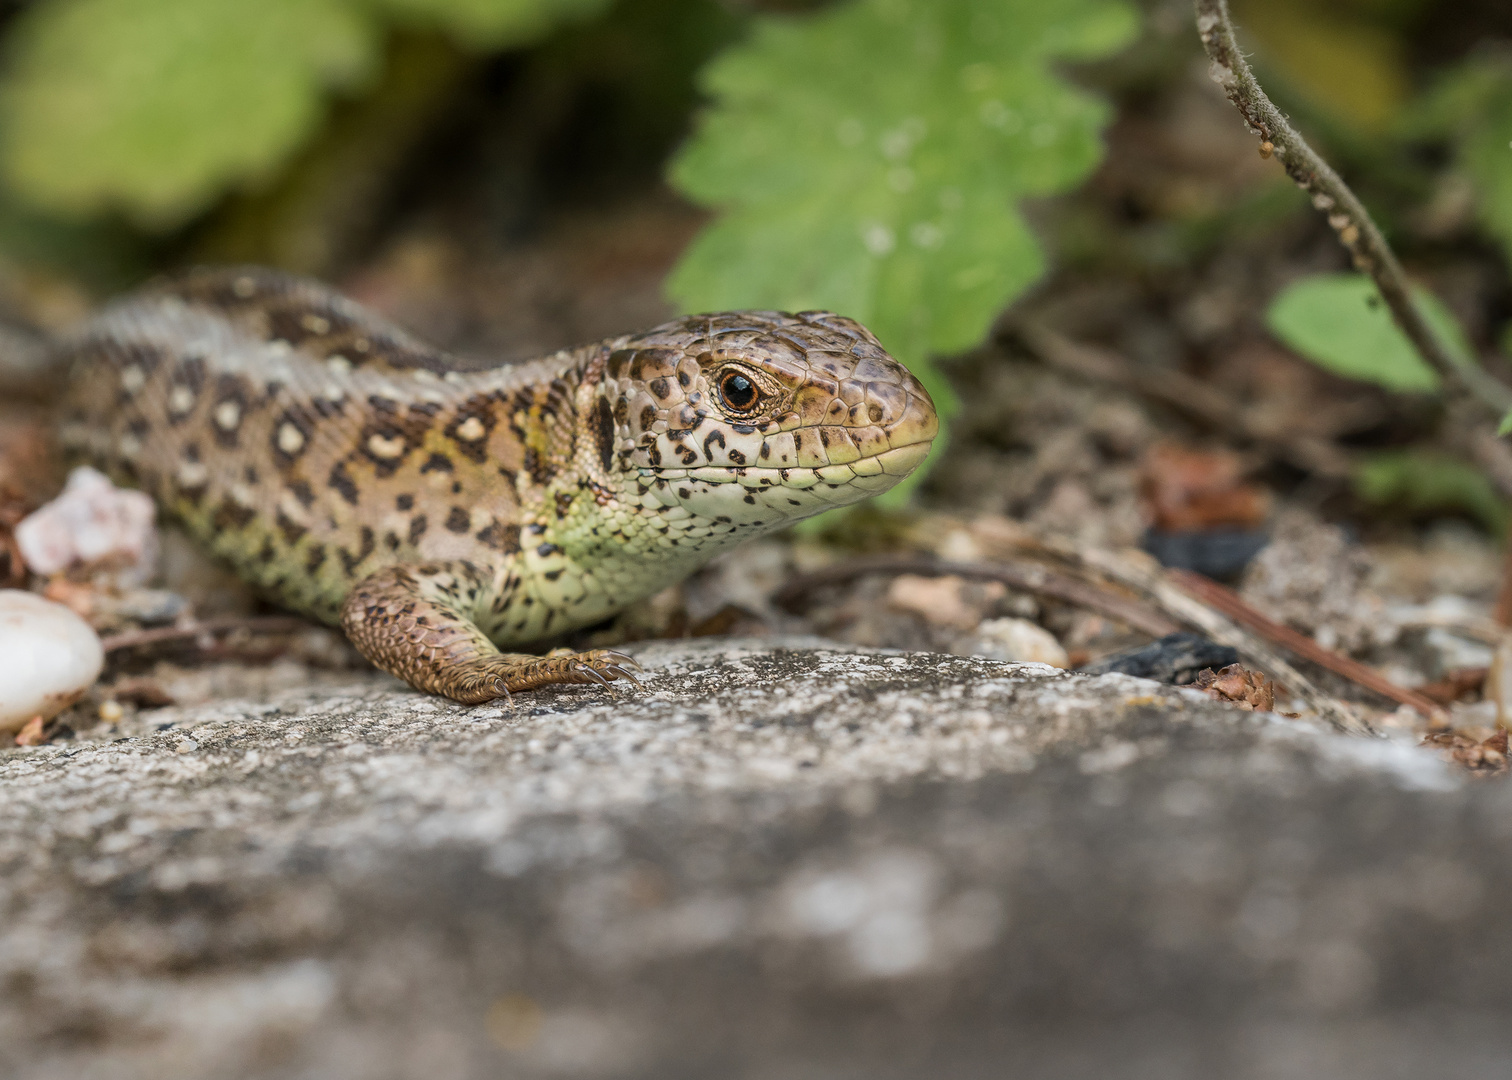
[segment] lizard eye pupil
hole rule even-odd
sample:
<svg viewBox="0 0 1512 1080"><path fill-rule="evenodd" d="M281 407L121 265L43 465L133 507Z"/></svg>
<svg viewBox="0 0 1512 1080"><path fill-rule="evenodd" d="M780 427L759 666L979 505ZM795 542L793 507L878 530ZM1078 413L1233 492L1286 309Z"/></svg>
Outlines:
<svg viewBox="0 0 1512 1080"><path fill-rule="evenodd" d="M740 373L729 373L720 381L720 394L724 401L730 408L740 411L749 410L756 402L759 395L756 387L750 379Z"/></svg>

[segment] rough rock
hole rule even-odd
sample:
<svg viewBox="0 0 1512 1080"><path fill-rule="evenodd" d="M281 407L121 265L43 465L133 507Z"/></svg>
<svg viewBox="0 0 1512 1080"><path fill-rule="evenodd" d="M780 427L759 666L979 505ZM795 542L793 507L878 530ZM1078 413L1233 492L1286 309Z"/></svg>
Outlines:
<svg viewBox="0 0 1512 1080"><path fill-rule="evenodd" d="M293 689L276 699L161 710L118 741L84 740L0 753L0 1075L28 1080L656 1077L803 1078L983 1077L1342 1078L1503 1076L1512 1042L1504 1021L1512 938L1499 907L1512 885L1512 802L1504 785L1471 782L1428 751L1393 741L1350 739L1143 680L933 654L877 653L790 639L658 643L636 651L648 670L642 690L566 688L520 697L516 707L458 708L370 676L341 689Z"/></svg>

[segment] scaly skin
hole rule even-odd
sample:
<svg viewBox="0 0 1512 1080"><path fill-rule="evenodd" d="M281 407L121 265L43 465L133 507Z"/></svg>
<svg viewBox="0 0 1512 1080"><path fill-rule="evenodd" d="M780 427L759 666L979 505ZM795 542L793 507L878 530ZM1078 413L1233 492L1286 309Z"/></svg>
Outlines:
<svg viewBox="0 0 1512 1080"><path fill-rule="evenodd" d="M320 285L262 269L199 271L131 296L107 309L61 346L74 368L63 441L150 493L212 551L280 603L343 628L365 657L423 690L474 703L555 682L603 682L629 676L622 655L602 652L544 657L500 652L591 624L685 577L722 550L821 511L886 491L922 462L938 427L924 388L857 323L829 313L734 312L693 317L526 363L480 368L430 348Z"/></svg>

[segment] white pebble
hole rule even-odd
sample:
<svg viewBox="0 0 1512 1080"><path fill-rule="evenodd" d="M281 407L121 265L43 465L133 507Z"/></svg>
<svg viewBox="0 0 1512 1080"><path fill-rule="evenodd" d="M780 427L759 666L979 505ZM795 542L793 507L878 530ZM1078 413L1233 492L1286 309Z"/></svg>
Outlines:
<svg viewBox="0 0 1512 1080"><path fill-rule="evenodd" d="M80 699L99 676L105 656L99 639L91 627L70 609L23 590L0 590L0 731L17 731L36 715L48 719Z"/></svg>
<svg viewBox="0 0 1512 1080"><path fill-rule="evenodd" d="M87 466L74 469L62 494L23 520L15 529L15 537L26 565L35 573L49 576L77 562L87 564L110 558L129 564L129 570L121 575L121 585L140 584L150 577L157 559L158 543L155 528L155 508L151 498L142 492L115 487L106 476Z"/></svg>
<svg viewBox="0 0 1512 1080"><path fill-rule="evenodd" d="M1053 635L1033 622L1019 618L998 618L984 621L977 627L971 649L972 653L1006 661L1041 663L1063 669L1069 667L1069 656Z"/></svg>

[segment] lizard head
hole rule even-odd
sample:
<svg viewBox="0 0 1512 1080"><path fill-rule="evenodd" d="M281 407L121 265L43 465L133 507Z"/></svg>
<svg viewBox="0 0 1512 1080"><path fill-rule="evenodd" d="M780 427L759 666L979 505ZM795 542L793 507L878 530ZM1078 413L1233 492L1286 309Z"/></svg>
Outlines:
<svg viewBox="0 0 1512 1080"><path fill-rule="evenodd" d="M914 470L927 455L939 425L933 404L923 385L858 322L827 312L784 313L747 311L687 317L615 343L606 363L597 406L603 467L618 476L619 488L647 508L740 529L740 539L888 490Z"/></svg>

